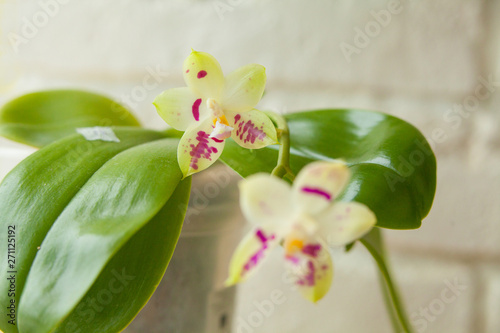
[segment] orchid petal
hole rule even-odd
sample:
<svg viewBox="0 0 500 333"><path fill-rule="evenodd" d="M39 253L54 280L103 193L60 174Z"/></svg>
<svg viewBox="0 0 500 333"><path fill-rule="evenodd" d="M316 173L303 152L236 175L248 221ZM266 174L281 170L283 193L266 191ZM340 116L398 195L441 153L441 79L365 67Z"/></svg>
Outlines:
<svg viewBox="0 0 500 333"><path fill-rule="evenodd" d="M279 228L288 222L291 223L293 217L292 213L291 194L291 186L283 180L265 173L259 173L248 177L239 183L240 193L240 205L243 213L248 221L258 226Z"/></svg>
<svg viewBox="0 0 500 333"><path fill-rule="evenodd" d="M158 113L167 124L180 131L184 131L192 124L200 121L208 116L208 110L203 99L195 96L188 87L184 87L182 88L176 88L167 90L156 97L153 103L156 108Z"/></svg>
<svg viewBox="0 0 500 333"><path fill-rule="evenodd" d="M344 163L336 162L328 162L321 161L314 162L304 167L298 175L293 186L293 196L294 204L298 206L301 210L310 214L314 215L320 212L329 206L346 185L350 175L349 169Z"/></svg>
<svg viewBox="0 0 500 333"><path fill-rule="evenodd" d="M265 69L263 66L255 64L249 64L238 69L229 74L226 78L225 88L222 98L222 106L224 110L228 110L239 113L249 111L255 107L262 97L266 83L266 76Z"/></svg>
<svg viewBox="0 0 500 333"><path fill-rule="evenodd" d="M332 207L328 209L318 217L320 232L324 237L330 246L343 246L358 239L370 231L376 223L376 216L368 207L363 204L355 202L336 202Z"/></svg>
<svg viewBox="0 0 500 333"><path fill-rule="evenodd" d="M262 262L266 259L268 254L279 242L278 236L274 233L270 232L268 227L265 232L265 230L261 228L257 228L252 231L241 241L232 257L229 269L229 276L226 282L226 285L233 285L243 281L256 271Z"/></svg>
<svg viewBox="0 0 500 333"><path fill-rule="evenodd" d="M293 254L286 256L287 269L291 275L295 284L298 288L299 292L307 299L312 302L316 302L322 298L329 290L332 282L333 274L333 265L329 251L325 244L318 239L301 244L301 249Z"/></svg>
<svg viewBox="0 0 500 333"><path fill-rule="evenodd" d="M226 114L229 122L234 129L232 133L232 138L241 146L248 149L259 149L273 144L277 144L277 132L273 123L267 115L261 111L255 109L244 113L237 113L230 115Z"/></svg>
<svg viewBox="0 0 500 333"><path fill-rule="evenodd" d="M209 98L218 100L221 96L225 81L221 67L217 60L210 54L203 52L198 52L193 50L184 63L183 70L184 79L187 85L195 95L199 95L205 100Z"/></svg>
<svg viewBox="0 0 500 333"><path fill-rule="evenodd" d="M218 159L222 152L224 147L224 141L209 137L214 128L212 119L209 117L200 122L193 125L188 128L180 140L178 150L178 159L179 165L184 176L185 177L208 168L211 165Z"/></svg>

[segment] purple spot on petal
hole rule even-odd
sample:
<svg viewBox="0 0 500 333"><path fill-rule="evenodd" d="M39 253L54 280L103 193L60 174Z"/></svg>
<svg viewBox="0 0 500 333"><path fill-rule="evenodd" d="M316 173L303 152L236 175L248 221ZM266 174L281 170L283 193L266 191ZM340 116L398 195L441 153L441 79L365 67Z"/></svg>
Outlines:
<svg viewBox="0 0 500 333"><path fill-rule="evenodd" d="M300 260L298 257L294 256L287 256L286 259L287 260L291 262L296 265L299 264Z"/></svg>
<svg viewBox="0 0 500 333"><path fill-rule="evenodd" d="M202 70L198 72L197 77L199 79L204 78L207 74L208 73L204 70Z"/></svg>
<svg viewBox="0 0 500 333"><path fill-rule="evenodd" d="M321 189L318 188L306 187L301 188L302 192L318 195L323 197L329 201L332 199L332 195L329 193Z"/></svg>
<svg viewBox="0 0 500 333"><path fill-rule="evenodd" d="M307 273L304 277L299 279L296 283L301 286L305 285L310 287L315 285L316 284L315 277L316 273L316 269L312 261L308 261L307 264L307 269L308 269Z"/></svg>
<svg viewBox="0 0 500 333"><path fill-rule="evenodd" d="M193 103L192 108L192 112L193 116L196 121L199 121L199 107L202 101L202 99L198 99Z"/></svg>
<svg viewBox="0 0 500 333"><path fill-rule="evenodd" d="M190 152L190 156L192 156L190 167L195 170L198 170L198 162L200 158L204 158L211 161L211 157L212 153L217 153L217 148L209 146L209 135L203 131L198 131L196 139L198 142L196 145L192 144L190 146L191 151Z"/></svg>
<svg viewBox="0 0 500 333"><path fill-rule="evenodd" d="M190 70L188 70L190 69L186 70L186 73L189 73Z"/></svg>
<svg viewBox="0 0 500 333"><path fill-rule="evenodd" d="M304 246L302 250L303 253L312 257L316 258L318 255L318 253L321 249L321 245L319 244L309 244L305 246Z"/></svg>
<svg viewBox="0 0 500 333"><path fill-rule="evenodd" d="M259 238L259 239L262 243L266 243L267 242L267 238L262 231L263 230L258 230L256 233L257 238Z"/></svg>
<svg viewBox="0 0 500 333"><path fill-rule="evenodd" d="M214 137L211 138L211 139L216 142L220 143L224 142L224 140L220 140Z"/></svg>

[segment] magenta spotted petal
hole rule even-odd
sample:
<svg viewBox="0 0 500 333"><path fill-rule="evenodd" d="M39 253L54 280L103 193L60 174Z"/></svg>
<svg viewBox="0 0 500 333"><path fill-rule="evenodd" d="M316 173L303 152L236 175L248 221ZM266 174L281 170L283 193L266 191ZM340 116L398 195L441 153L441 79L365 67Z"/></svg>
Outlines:
<svg viewBox="0 0 500 333"><path fill-rule="evenodd" d="M178 159L179 165L185 177L205 169L214 163L218 159L222 152L224 147L224 141L218 140L214 138L210 138L210 134L213 129L213 125L210 119L206 119L197 126L190 127L184 134L180 141L178 149Z"/></svg>
<svg viewBox="0 0 500 333"><path fill-rule="evenodd" d="M286 257L286 266L288 271L299 291L305 298L313 302L320 300L328 291L331 285L333 276L333 265L330 254L326 246L321 243L311 243L306 245L291 256Z"/></svg>
<svg viewBox="0 0 500 333"><path fill-rule="evenodd" d="M277 235L273 233L260 228L257 228L253 230L241 241L232 258L230 266L230 276L226 282L226 284L231 285L244 281L257 270L267 257L269 252L278 244L277 239L278 239Z"/></svg>
<svg viewBox="0 0 500 333"><path fill-rule="evenodd" d="M235 114L231 119L234 129L232 132L232 138L242 147L250 149L259 149L273 144L277 144L277 137L274 125L270 119L263 112L256 110L252 110L248 112Z"/></svg>
<svg viewBox="0 0 500 333"><path fill-rule="evenodd" d="M199 123L200 119L204 119L209 116L208 109L202 99L194 95L189 88L185 87L186 88L176 88L164 91L164 92L156 97L154 103L160 116L165 120L168 120L168 124L174 128L181 131L185 131L188 127L194 123Z"/></svg>

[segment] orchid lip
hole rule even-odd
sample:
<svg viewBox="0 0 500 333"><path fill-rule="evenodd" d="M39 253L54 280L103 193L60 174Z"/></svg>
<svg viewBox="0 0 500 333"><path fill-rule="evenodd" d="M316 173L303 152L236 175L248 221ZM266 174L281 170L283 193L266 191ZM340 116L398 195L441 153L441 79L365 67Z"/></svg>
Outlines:
<svg viewBox="0 0 500 333"><path fill-rule="evenodd" d="M226 139L230 137L233 130L233 127L231 127L225 124L219 119L217 119L216 122L215 126L209 137L212 138L219 139L217 140L222 140Z"/></svg>

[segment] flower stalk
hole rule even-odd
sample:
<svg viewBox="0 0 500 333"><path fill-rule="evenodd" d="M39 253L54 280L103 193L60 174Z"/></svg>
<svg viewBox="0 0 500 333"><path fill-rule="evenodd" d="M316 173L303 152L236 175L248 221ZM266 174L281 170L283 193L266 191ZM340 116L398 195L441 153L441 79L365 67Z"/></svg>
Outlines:
<svg viewBox="0 0 500 333"><path fill-rule="evenodd" d="M288 125L284 117L274 112L266 111L265 114L276 124L278 137L280 144L279 153L277 165L270 174L280 178L285 178L293 182L295 178L294 174L290 167L290 135Z"/></svg>
<svg viewBox="0 0 500 333"><path fill-rule="evenodd" d="M376 235L374 235L377 239L375 240L378 246L376 246L369 241L368 236L359 240L370 253L376 262L377 266L385 284L382 284L382 291L385 297L390 298L385 303L396 333L400 331L398 326L400 325L405 333L411 333L413 332L410 324L400 296L394 284L383 255L382 240L378 231L375 231ZM396 323L400 324L396 325Z"/></svg>

